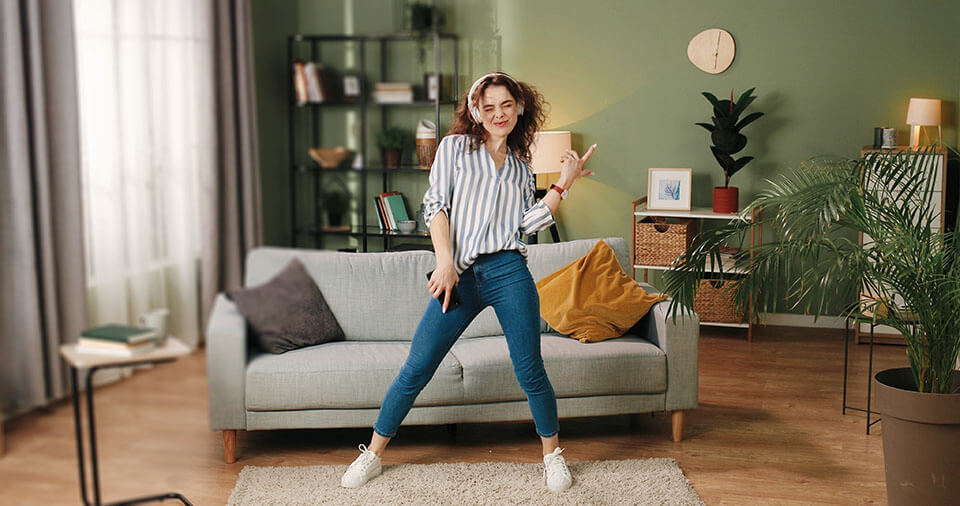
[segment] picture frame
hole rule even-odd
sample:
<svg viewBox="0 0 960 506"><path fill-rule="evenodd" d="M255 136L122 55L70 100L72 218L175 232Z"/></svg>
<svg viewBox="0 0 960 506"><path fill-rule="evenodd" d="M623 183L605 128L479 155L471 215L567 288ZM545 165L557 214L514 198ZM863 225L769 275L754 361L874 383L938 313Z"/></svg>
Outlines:
<svg viewBox="0 0 960 506"><path fill-rule="evenodd" d="M344 102L351 103L355 102L359 99L362 92L359 75L353 74L347 74L343 76L342 84L343 96Z"/></svg>
<svg viewBox="0 0 960 506"><path fill-rule="evenodd" d="M432 102L440 99L442 92L442 76L437 73L424 73L424 91L425 99Z"/></svg>
<svg viewBox="0 0 960 506"><path fill-rule="evenodd" d="M692 168L648 168L648 186L647 209L654 210L664 210L687 211L691 210Z"/></svg>

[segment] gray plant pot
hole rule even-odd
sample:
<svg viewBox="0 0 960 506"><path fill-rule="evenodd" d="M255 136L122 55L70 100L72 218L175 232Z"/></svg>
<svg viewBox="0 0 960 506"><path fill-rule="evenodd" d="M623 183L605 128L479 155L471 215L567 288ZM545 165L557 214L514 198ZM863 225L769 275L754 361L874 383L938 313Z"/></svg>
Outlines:
<svg viewBox="0 0 960 506"><path fill-rule="evenodd" d="M882 414L882 434L886 484L889 505L956 505L960 497L960 394L937 394L916 392L910 368L898 368L881 371L875 375L876 401L877 411ZM960 371L954 371L954 382L960 381Z"/></svg>

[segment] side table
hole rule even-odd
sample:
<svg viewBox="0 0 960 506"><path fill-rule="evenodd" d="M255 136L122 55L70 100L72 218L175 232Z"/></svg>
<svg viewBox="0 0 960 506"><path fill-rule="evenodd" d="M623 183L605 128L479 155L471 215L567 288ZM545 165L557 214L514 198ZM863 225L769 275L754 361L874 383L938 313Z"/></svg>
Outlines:
<svg viewBox="0 0 960 506"><path fill-rule="evenodd" d="M92 379L95 372L101 369L170 362L190 352L189 348L180 341L172 337L167 339L163 346L135 356L129 357L101 354L78 353L76 344L67 344L60 347L60 354L71 367L71 376L75 430L78 457L80 490L84 505L102 505L100 490L93 396L94 392ZM88 369L86 380L86 401L88 436L90 449L91 480L92 484L93 500L89 500L87 495L86 462L84 449L80 402L80 397L77 369ZM190 502L180 493L165 493L155 495L112 502L107 504L114 505L127 505L161 501L167 499L178 499L185 505L191 506Z"/></svg>
<svg viewBox="0 0 960 506"><path fill-rule="evenodd" d="M871 420L873 412L871 409L873 372L873 358L874 340L875 336L874 331L876 324L873 320L872 316L862 315L852 315L845 319L844 350L844 364L842 398L842 414L846 415L846 410L852 410L866 413L866 434L870 435L870 428L875 424L882 420L879 418ZM861 323L868 323L870 326L870 332L868 358L866 409L854 407L847 404L848 371L849 357L850 326L851 320L858 329Z"/></svg>

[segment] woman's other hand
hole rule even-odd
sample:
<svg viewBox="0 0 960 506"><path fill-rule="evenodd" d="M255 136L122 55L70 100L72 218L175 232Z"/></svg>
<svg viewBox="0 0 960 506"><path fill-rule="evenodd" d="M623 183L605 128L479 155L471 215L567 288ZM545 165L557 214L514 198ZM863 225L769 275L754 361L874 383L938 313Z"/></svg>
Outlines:
<svg viewBox="0 0 960 506"><path fill-rule="evenodd" d="M454 286L459 282L459 277L452 263L438 264L427 283L427 288L432 297L439 299L440 295L445 293L442 311L446 312L451 300L451 293Z"/></svg>

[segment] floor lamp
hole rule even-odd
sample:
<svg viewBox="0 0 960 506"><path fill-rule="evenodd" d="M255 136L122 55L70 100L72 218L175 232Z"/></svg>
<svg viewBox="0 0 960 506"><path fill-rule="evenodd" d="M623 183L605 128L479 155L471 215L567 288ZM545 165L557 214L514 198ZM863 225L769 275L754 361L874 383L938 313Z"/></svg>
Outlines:
<svg viewBox="0 0 960 506"><path fill-rule="evenodd" d="M558 173L561 171L561 158L571 147L571 131L540 131L535 134L535 138L531 150L531 156L532 160L530 166L536 178L541 174ZM535 197L539 199L545 198L548 188L541 186L538 181ZM550 228L551 235L554 243L560 242L559 233L555 222ZM533 245L538 242L537 234L532 234L529 241Z"/></svg>

